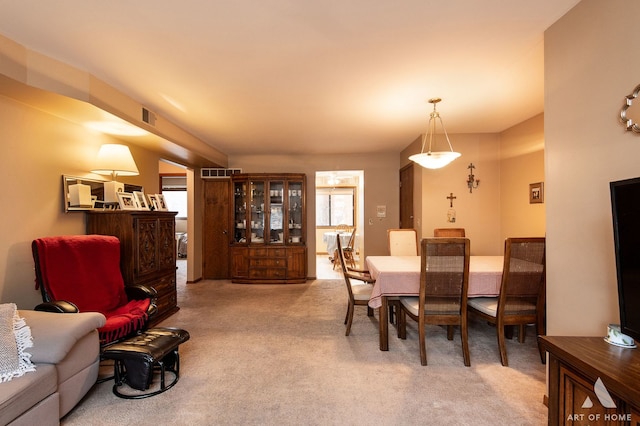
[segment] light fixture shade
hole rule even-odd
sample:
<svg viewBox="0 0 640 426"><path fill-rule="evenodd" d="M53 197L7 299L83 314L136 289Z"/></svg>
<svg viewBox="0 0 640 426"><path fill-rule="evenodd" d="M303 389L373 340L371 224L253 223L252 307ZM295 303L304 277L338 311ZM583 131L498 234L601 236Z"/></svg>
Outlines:
<svg viewBox="0 0 640 426"><path fill-rule="evenodd" d="M134 176L139 175L139 171L130 151L128 146L117 144L103 144L99 150L96 162L96 167L90 172L94 173L113 176L114 180L116 176Z"/></svg>
<svg viewBox="0 0 640 426"><path fill-rule="evenodd" d="M432 169L438 169L444 167L457 158L461 156L461 154L457 152L449 151L445 151L441 152L429 152L425 153L415 154L409 157L409 160L413 161L417 163L421 166L425 168Z"/></svg>
<svg viewBox="0 0 640 426"><path fill-rule="evenodd" d="M408 158L425 168L432 169L438 169L444 167L462 155L458 152L454 152L447 133L439 113L436 110L436 104L440 102L441 98L433 98L428 101L433 104L433 110L430 115L427 132L423 136L421 153L412 155ZM436 123L439 122L450 150L451 151L432 151L432 144L436 134ZM427 153L425 148L427 140L429 141Z"/></svg>

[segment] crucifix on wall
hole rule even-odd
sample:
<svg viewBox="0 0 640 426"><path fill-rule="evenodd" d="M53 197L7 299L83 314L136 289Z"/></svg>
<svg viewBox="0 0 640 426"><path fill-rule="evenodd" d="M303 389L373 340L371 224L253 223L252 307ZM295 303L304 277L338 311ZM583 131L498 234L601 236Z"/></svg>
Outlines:
<svg viewBox="0 0 640 426"><path fill-rule="evenodd" d="M457 198L457 197L452 194L454 193L450 193L448 197L446 197L450 202L450 207L447 213L447 221L450 223L455 223L456 219L456 212L454 208L453 210L453 200Z"/></svg>

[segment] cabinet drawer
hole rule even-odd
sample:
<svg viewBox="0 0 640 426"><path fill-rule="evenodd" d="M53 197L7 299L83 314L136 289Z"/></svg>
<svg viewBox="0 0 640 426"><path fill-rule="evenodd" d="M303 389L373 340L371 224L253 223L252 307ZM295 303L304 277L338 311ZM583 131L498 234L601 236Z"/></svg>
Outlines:
<svg viewBox="0 0 640 426"><path fill-rule="evenodd" d="M173 309L177 305L176 294L174 293L168 293L158 297L156 303L159 313L164 313L169 311Z"/></svg>
<svg viewBox="0 0 640 426"><path fill-rule="evenodd" d="M174 293L176 289L176 282L175 275L171 274L160 277L154 280L151 280L141 284L155 289L159 297L165 294L170 293Z"/></svg>
<svg viewBox="0 0 640 426"><path fill-rule="evenodd" d="M270 248L264 247L262 248L250 248L249 253L249 257L286 257L286 253L287 253L285 248Z"/></svg>
<svg viewBox="0 0 640 426"><path fill-rule="evenodd" d="M258 268L256 269L251 269L249 272L249 277L255 279L284 279L286 276L286 268Z"/></svg>
<svg viewBox="0 0 640 426"><path fill-rule="evenodd" d="M250 269L258 267L279 267L286 268L286 259L282 258L252 258L248 260Z"/></svg>

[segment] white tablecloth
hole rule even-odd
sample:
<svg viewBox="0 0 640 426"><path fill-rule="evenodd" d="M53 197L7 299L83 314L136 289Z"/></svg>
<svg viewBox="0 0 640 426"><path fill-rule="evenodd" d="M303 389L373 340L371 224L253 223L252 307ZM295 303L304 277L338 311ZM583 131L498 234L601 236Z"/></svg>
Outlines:
<svg viewBox="0 0 640 426"><path fill-rule="evenodd" d="M372 276L376 280L369 304L371 308L378 308L382 305L381 296L418 296L420 284L420 256L368 256L366 260L368 268ZM468 297L495 296L499 295L503 265L503 256L470 256Z"/></svg>
<svg viewBox="0 0 640 426"><path fill-rule="evenodd" d="M348 244L352 233L341 233L339 234L334 231L330 232L325 232L323 235L323 241L327 247L327 253L332 257L334 253L337 248L337 243L336 236L340 234L341 242L343 249Z"/></svg>

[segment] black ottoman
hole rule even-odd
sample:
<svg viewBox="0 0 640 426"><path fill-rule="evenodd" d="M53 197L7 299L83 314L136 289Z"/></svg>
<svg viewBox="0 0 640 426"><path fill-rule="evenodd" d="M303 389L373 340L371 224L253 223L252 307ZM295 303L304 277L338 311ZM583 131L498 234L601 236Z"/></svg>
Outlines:
<svg viewBox="0 0 640 426"><path fill-rule="evenodd" d="M188 340L190 336L187 331L176 328L151 328L127 340L109 346L102 352L102 358L114 360L114 369L115 383L113 389L113 393L121 398L134 399L144 398L159 394L171 388L179 380L179 359L178 348L180 344ZM126 394L119 391L119 387L125 384L136 390L144 391L150 388L154 374L154 369L158 369L160 373L160 387L157 391L140 394ZM165 373L168 371L174 374L174 379L167 385L165 381Z"/></svg>

